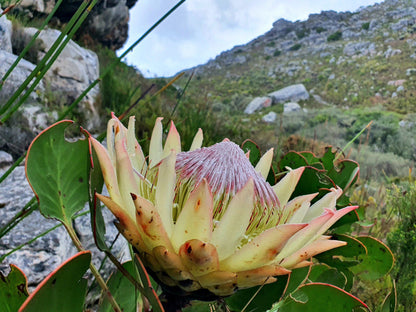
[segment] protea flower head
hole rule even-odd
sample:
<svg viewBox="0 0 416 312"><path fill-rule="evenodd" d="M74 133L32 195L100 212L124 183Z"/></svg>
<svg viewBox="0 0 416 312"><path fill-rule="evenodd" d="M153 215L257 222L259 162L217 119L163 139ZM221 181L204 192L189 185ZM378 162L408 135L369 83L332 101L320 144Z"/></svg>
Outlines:
<svg viewBox="0 0 416 312"><path fill-rule="evenodd" d="M344 245L345 242L333 240L324 234L336 221L357 207L348 207L336 211L336 200L342 193L341 188L334 188L320 200L311 205L311 200L318 194L308 194L289 200L304 169L290 170L280 182L272 186L266 182L274 150L269 150L254 168L238 145L228 140L201 149L202 131L198 130L189 152L182 152L179 134L172 122L164 146L162 142L162 118L157 119L151 138L148 159L144 154L134 135L134 117L130 117L128 129L115 116L108 122L107 139L107 149L91 137L92 144L98 156L107 188L110 196L96 195L111 210L118 220L118 229L135 248L146 266L156 279L166 287L181 291L185 294L205 293L220 296L230 295L238 289L274 282L278 276L290 273L292 269L310 265L313 255Z"/></svg>

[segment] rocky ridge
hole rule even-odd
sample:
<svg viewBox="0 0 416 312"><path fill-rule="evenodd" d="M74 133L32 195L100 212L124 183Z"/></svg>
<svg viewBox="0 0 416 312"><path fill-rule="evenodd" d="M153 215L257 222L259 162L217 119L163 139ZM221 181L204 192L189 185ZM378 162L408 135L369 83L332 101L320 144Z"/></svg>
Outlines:
<svg viewBox="0 0 416 312"><path fill-rule="evenodd" d="M203 82L212 96L224 97L243 91L253 98L257 97L261 98L278 89L302 83L313 96L300 100L305 104L316 106L329 104L338 106L349 107L360 104L370 105L377 103L389 109L399 109L399 101L406 100L412 96L416 87L414 64L416 57L416 1L398 0L387 0L381 3L366 7L362 7L355 12L346 12L324 11L319 14L311 14L307 20L293 22L282 19L276 21L270 31L244 45L236 46L204 64L191 69L187 72L195 70L198 80ZM401 88L395 85L397 81L404 81ZM246 113L251 110L247 106ZM198 87L198 81L193 83Z"/></svg>

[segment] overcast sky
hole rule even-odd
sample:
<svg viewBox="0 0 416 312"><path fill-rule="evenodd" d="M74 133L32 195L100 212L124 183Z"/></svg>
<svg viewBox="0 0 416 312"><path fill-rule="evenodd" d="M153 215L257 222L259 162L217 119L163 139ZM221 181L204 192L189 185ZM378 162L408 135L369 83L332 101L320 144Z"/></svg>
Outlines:
<svg viewBox="0 0 416 312"><path fill-rule="evenodd" d="M373 4L381 1L369 0L269 0L187 0L127 56L127 63L136 66L146 77L165 76L171 76L181 70L205 63L223 51L230 50L233 46L246 43L270 30L273 22L280 18L284 18L291 21L306 20L310 13L318 13L324 10L347 11L356 11L359 7ZM135 6L130 11L129 38L124 48L126 48L135 41L154 23L179 1L175 0L139 0Z"/></svg>

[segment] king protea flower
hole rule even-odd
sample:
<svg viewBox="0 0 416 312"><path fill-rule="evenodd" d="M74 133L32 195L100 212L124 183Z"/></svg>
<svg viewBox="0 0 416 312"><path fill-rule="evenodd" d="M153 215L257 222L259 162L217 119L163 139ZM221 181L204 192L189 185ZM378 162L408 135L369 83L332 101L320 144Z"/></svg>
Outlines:
<svg viewBox="0 0 416 312"><path fill-rule="evenodd" d="M289 170L280 182L272 186L266 181L273 155L273 149L267 152L254 168L245 154L234 142L227 140L209 147L202 147L202 131L198 130L189 152L182 152L179 135L172 121L164 146L162 142L162 118L157 118L150 142L149 156L145 157L135 137L134 117L130 117L128 129L114 116L108 123L107 149L91 137L92 144L98 156L105 182L110 196L96 195L118 219L118 229L135 248L148 269L158 281L168 287L180 288L185 293L207 293L222 296L230 295L238 289L274 282L277 276L290 273L292 269L311 265L311 256L344 245L342 241L332 240L324 234L336 221L357 207L352 207L336 210L336 200L342 193L341 188L334 188L320 200L311 205L311 201L318 194L308 194L289 200L304 169Z"/></svg>

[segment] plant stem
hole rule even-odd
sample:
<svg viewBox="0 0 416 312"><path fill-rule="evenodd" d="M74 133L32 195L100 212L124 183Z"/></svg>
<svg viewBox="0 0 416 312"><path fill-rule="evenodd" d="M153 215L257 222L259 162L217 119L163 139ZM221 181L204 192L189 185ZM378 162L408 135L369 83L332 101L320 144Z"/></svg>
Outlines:
<svg viewBox="0 0 416 312"><path fill-rule="evenodd" d="M107 286L104 280L98 271L95 267L91 261L89 268L90 267L91 272L94 276L97 282L100 286L102 290L106 295L112 307L115 312L122 312L122 311L115 300ZM67 221L63 223L67 231L78 251L83 251L85 250L82 245L71 224Z"/></svg>

